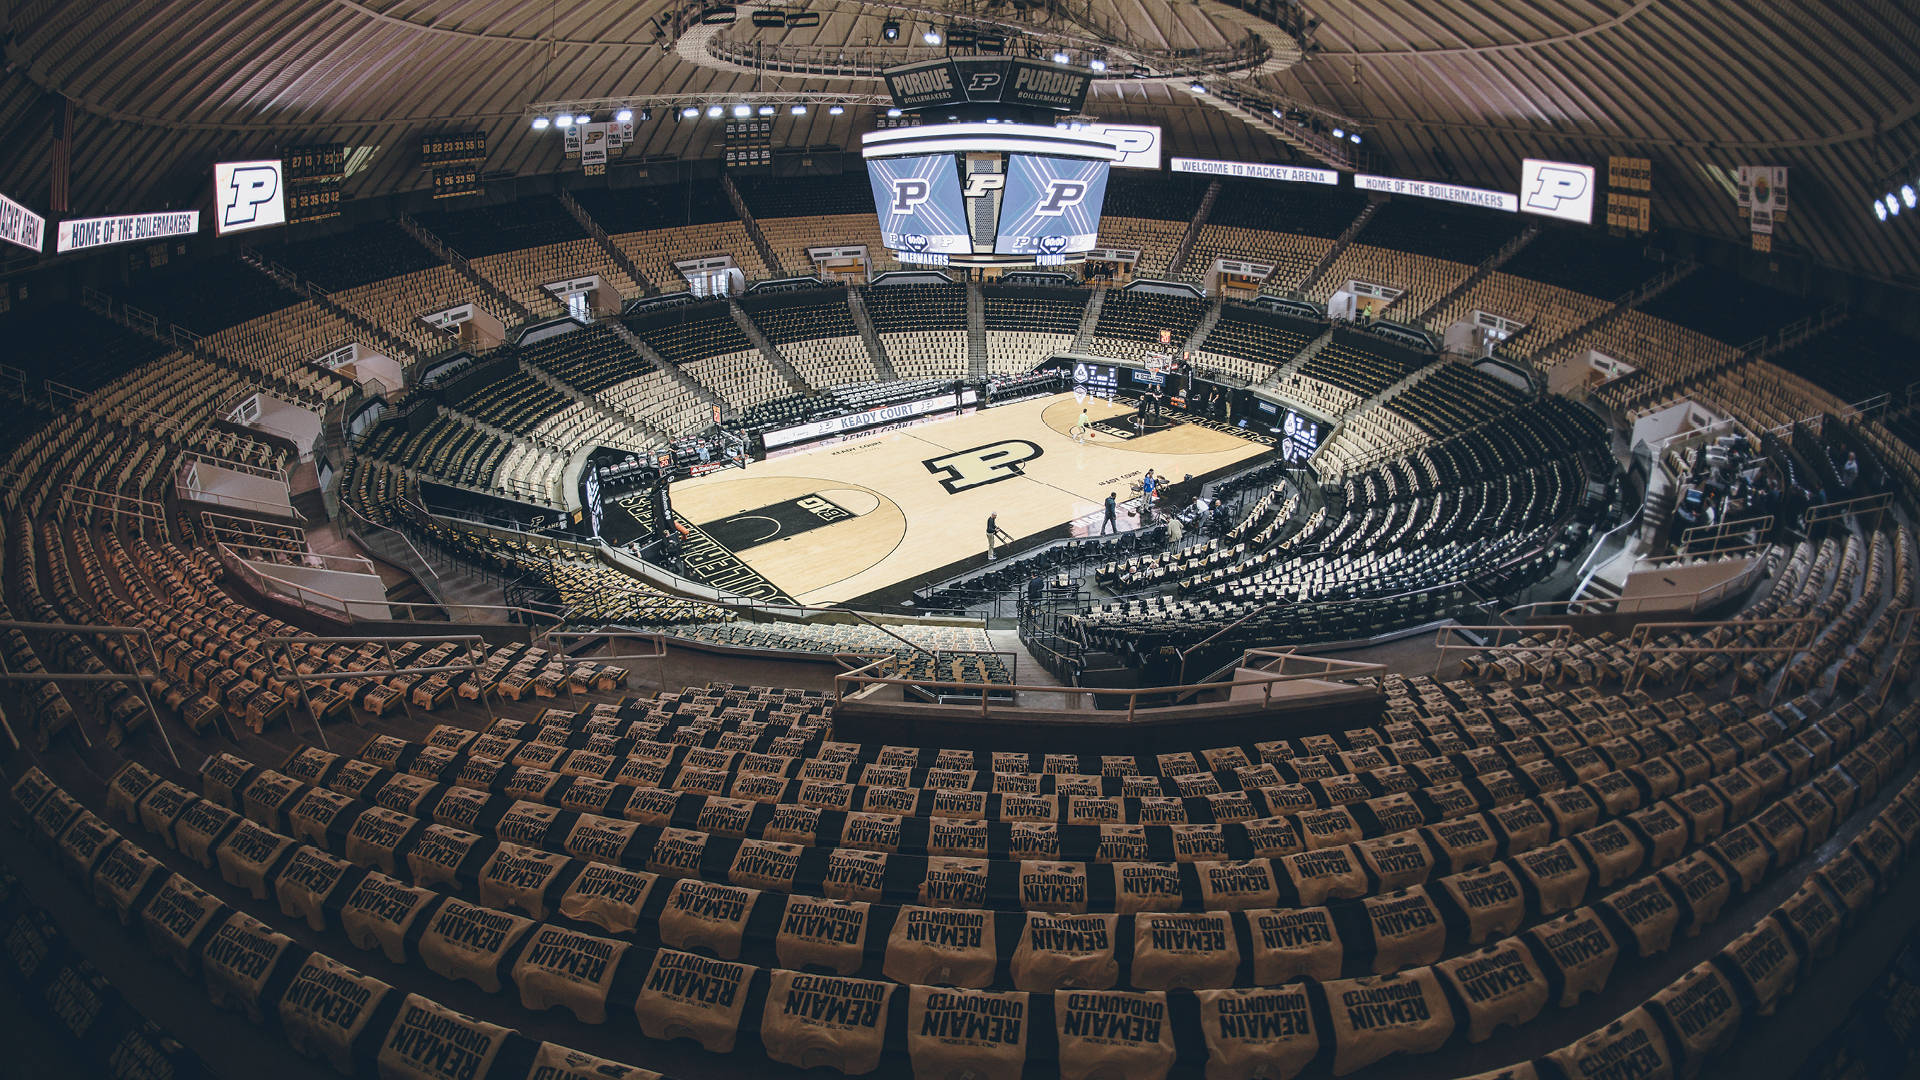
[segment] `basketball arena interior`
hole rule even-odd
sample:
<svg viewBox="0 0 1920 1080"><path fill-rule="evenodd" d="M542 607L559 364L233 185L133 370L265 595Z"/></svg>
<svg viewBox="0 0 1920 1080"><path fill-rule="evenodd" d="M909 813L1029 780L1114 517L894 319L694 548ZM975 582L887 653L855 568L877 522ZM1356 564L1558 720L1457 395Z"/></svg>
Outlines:
<svg viewBox="0 0 1920 1080"><path fill-rule="evenodd" d="M1727 0L803 0L742 7L705 0L21 1L0 8L0 521L1 1076L434 1080L873 1077L1109 1080L1898 1078L1920 1069L1920 547L1920 12L1901 2L1743 4Z"/></svg>

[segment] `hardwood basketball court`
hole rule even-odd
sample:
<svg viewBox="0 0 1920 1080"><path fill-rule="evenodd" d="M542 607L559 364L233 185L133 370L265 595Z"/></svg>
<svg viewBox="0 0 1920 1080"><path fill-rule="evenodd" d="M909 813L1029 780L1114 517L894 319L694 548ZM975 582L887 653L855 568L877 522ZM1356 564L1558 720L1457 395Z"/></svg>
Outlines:
<svg viewBox="0 0 1920 1080"><path fill-rule="evenodd" d="M1069 392L841 442L676 483L670 490L675 510L795 599L813 604L847 601L909 581L919 583L958 561L985 554L985 517L997 512L999 526L1022 543L1091 516L1094 523L1109 490L1125 501L1148 468L1177 481L1184 475L1207 476L1261 456L1271 448L1262 437L1181 417L1161 430L1129 436L1133 406L1089 397L1083 403L1096 430L1082 445L1070 436L1083 404Z"/></svg>

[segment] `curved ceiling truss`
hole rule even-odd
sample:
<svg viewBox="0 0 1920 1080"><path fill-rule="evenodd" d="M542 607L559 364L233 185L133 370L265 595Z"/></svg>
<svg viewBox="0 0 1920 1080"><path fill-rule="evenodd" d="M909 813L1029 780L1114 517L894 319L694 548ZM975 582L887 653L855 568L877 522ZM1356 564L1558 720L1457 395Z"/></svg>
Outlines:
<svg viewBox="0 0 1920 1080"><path fill-rule="evenodd" d="M879 29L890 16L910 25L1003 19L1075 53L1140 56L1161 78L1100 80L1085 109L1099 118L1163 124L1173 153L1290 161L1304 152L1188 93L1175 59L1231 52L1255 33L1270 57L1205 77L1210 86L1352 119L1380 171L1512 189L1525 155L1603 162L1610 152L1653 158L1655 222L1740 240L1745 232L1724 179L1737 164L1789 165L1795 206L1775 244L1879 278L1920 280L1920 221L1877 222L1868 202L1897 167L1920 154L1920 18L1904 0L1858 0L1842 5L1761 4L1738 0L1305 0L1058 0L1018 15L978 0L881 5L845 0L795 0L820 14L817 26L711 32L690 56L689 5L675 0L224 0L16 0L4 10L6 73L0 75L0 131L11 151L0 165L0 190L33 206L47 205L51 135L62 98L75 106L71 202L75 214L156 208L205 200L207 165L299 142L343 142L359 150L348 199L425 187L413 147L426 132L485 129L491 174L535 175L565 168L558 139L529 129L528 105L538 102L683 95L878 93L871 78L754 65L743 58L857 49L888 55ZM781 118L775 145L857 147L871 108ZM656 119L633 148L646 155L711 156L718 138L705 126ZM1239 6L1284 15L1300 35Z"/></svg>

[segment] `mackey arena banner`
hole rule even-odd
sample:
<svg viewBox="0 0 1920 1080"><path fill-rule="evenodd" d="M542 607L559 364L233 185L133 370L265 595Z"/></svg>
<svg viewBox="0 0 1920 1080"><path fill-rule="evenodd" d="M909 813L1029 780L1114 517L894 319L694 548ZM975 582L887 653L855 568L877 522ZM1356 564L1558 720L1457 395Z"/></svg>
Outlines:
<svg viewBox="0 0 1920 1080"><path fill-rule="evenodd" d="M0 239L39 253L44 243L45 219L5 196L0 194Z"/></svg>
<svg viewBox="0 0 1920 1080"><path fill-rule="evenodd" d="M139 242L197 233L199 226L199 211L160 212L60 221L58 228L56 251L62 253L124 243Z"/></svg>

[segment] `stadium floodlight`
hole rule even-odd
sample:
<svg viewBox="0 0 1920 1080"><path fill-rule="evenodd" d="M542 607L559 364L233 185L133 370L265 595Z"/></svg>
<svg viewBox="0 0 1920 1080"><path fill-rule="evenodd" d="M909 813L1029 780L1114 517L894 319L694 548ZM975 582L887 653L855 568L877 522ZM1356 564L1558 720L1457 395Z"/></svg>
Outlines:
<svg viewBox="0 0 1920 1080"><path fill-rule="evenodd" d="M802 116L807 114L807 106L803 104L792 104L789 109L790 116Z"/></svg>
<svg viewBox="0 0 1920 1080"><path fill-rule="evenodd" d="M1103 59L1095 58L1090 60L1088 66L1094 72L1098 73L1105 72L1107 68L1107 64Z"/></svg>
<svg viewBox="0 0 1920 1080"><path fill-rule="evenodd" d="M737 104L732 108L732 115L736 118L744 118L749 117L752 113L752 106L743 103Z"/></svg>
<svg viewBox="0 0 1920 1080"><path fill-rule="evenodd" d="M1346 134L1343 129L1335 127L1331 132L1332 136L1336 141L1344 138Z"/></svg>
<svg viewBox="0 0 1920 1080"><path fill-rule="evenodd" d="M716 119L721 117L724 111L722 106L715 104L708 107L706 111L706 116L711 119Z"/></svg>
<svg viewBox="0 0 1920 1080"><path fill-rule="evenodd" d="M845 111L845 106L837 102L830 105L828 111L830 116L841 116Z"/></svg>
<svg viewBox="0 0 1920 1080"><path fill-rule="evenodd" d="M680 111L680 118L689 120L697 118L700 114L699 108L694 106L687 106Z"/></svg>
<svg viewBox="0 0 1920 1080"><path fill-rule="evenodd" d="M892 107L887 110L886 115L890 118L897 118L902 116L902 110L896 107Z"/></svg>
<svg viewBox="0 0 1920 1080"><path fill-rule="evenodd" d="M568 114L561 114L555 118L554 122L557 127L564 129L572 127L574 121L572 116Z"/></svg>
<svg viewBox="0 0 1920 1080"><path fill-rule="evenodd" d="M1196 81L1189 84L1188 90L1196 94L1202 94L1206 93L1206 87L1200 82Z"/></svg>
<svg viewBox="0 0 1920 1080"><path fill-rule="evenodd" d="M1876 198L1872 202L1873 209L1877 217L1881 222L1885 222L1889 216L1885 206L1880 200Z"/></svg>
<svg viewBox="0 0 1920 1080"><path fill-rule="evenodd" d="M591 117L586 114L579 114L574 117L575 124L580 125L585 125L591 122Z"/></svg>
<svg viewBox="0 0 1920 1080"><path fill-rule="evenodd" d="M1901 212L1901 208L1898 198L1893 194L1889 193L1884 198L1884 204L1891 216L1897 216Z"/></svg>
<svg viewBox="0 0 1920 1080"><path fill-rule="evenodd" d="M1900 197L1906 208L1911 209L1915 208L1917 197L1915 187L1911 184L1904 184L1900 189Z"/></svg>
<svg viewBox="0 0 1920 1080"><path fill-rule="evenodd" d="M889 42L896 41L900 34L900 25L898 21L893 19L889 19L882 23L882 38Z"/></svg>
<svg viewBox="0 0 1920 1080"><path fill-rule="evenodd" d="M616 111L615 118L616 121L623 124L632 122L634 117L633 110L625 108Z"/></svg>
<svg viewBox="0 0 1920 1080"><path fill-rule="evenodd" d="M1052 54L1052 61L1057 64L1065 64L1069 62L1069 55L1063 51L1057 51Z"/></svg>
<svg viewBox="0 0 1920 1080"><path fill-rule="evenodd" d="M1350 133L1348 137L1350 142L1356 145L1360 144L1362 140L1361 135L1357 133Z"/></svg>
<svg viewBox="0 0 1920 1080"><path fill-rule="evenodd" d="M550 119L544 116L535 116L532 121L532 128L537 131L542 130L546 130L550 125Z"/></svg>
<svg viewBox="0 0 1920 1080"><path fill-rule="evenodd" d="M923 34L923 41L930 46L937 46L941 44L943 38L936 28L929 27Z"/></svg>
<svg viewBox="0 0 1920 1080"><path fill-rule="evenodd" d="M776 111L774 106L767 104L762 104L757 109L757 114L764 117L774 115Z"/></svg>

